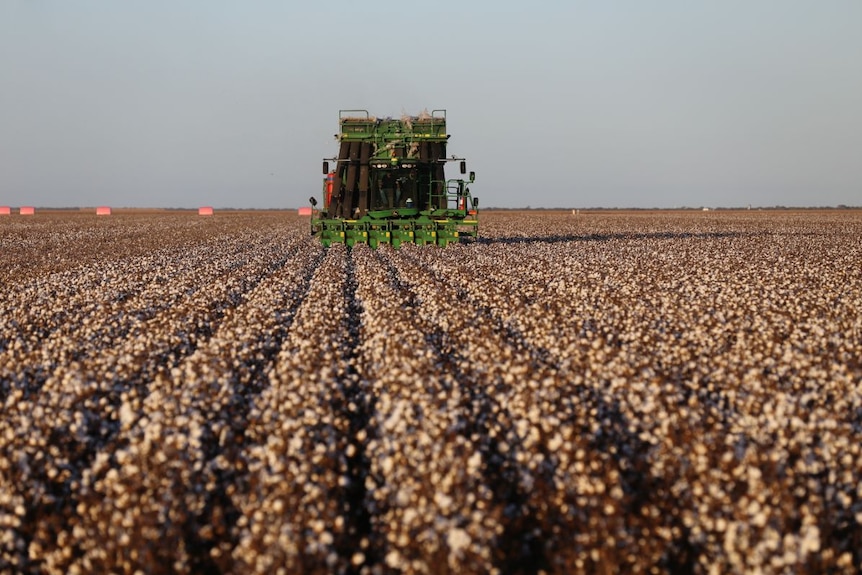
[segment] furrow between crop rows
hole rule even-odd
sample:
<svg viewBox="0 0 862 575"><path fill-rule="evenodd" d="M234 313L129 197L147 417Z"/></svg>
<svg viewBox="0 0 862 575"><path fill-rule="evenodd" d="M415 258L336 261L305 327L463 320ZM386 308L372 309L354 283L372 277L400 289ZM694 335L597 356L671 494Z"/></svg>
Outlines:
<svg viewBox="0 0 862 575"><path fill-rule="evenodd" d="M492 491L486 486L481 464L482 455L472 447L466 429L470 415L463 384L458 379L457 361L438 328L419 311L417 296L387 260L385 249L373 254L363 245L352 250L359 269L357 295L363 302L362 342L359 369L367 381L374 400L367 452L371 454L369 486L366 496L383 567L393 571L408 571L419 565L437 564L439 569L487 571L493 564L492 550L500 527Z"/></svg>
<svg viewBox="0 0 862 575"><path fill-rule="evenodd" d="M536 495L532 500L530 494L543 494L552 476L552 462L545 460L546 447L540 434L517 422L511 408L532 403L531 389L552 385L557 375L537 360L534 352L496 329L483 312L465 300L463 292L433 273L421 259L426 253L422 250L405 249L397 253L383 252L401 280L414 294L419 306L417 312L444 334L441 349L456 364L456 379L465 412L459 431L467 442L467 450L481 474L485 490L493 496L489 515L496 518L496 533L466 531L464 541L472 542L476 538L475 549L489 549L484 537L493 537L491 562L498 567L507 565L530 570L546 567L544 521L547 505ZM482 360L493 349L498 361L492 364ZM534 459L528 458L527 453L535 453Z"/></svg>
<svg viewBox="0 0 862 575"><path fill-rule="evenodd" d="M196 293L228 278L241 262L248 262L273 250L290 249L282 243L270 247L266 244L277 240L260 237L237 243L235 237L221 245L204 245L159 257L145 257L106 269L100 268L83 269L74 275L69 273L52 275L47 282L39 282L31 290L42 295L40 300L28 303L19 301L17 306L0 315L3 324L0 339L0 376L6 383L1 391L8 392L9 385L17 385L29 392L37 389L56 367L87 359L125 339L134 338L134 332L144 328L149 321L181 305Z"/></svg>
<svg viewBox="0 0 862 575"><path fill-rule="evenodd" d="M288 251L274 259L274 272L245 294L242 302L227 312L215 333L167 373L158 373L146 397L128 395L119 407L121 440L97 453L92 466L83 473L79 506L88 511L74 522L76 527L61 536L67 543L48 556L54 570L102 571L115 564L128 565L130 570L158 565L160 569L197 572L233 570L232 550L237 544L236 522L240 516L233 499L249 484L246 463L241 456L249 412L267 383L262 372L270 367L290 327L293 315L305 297L321 248L304 241L297 252ZM98 534L107 530L127 531L130 537L139 542L133 549L121 543L111 548L99 540ZM280 260L289 254L290 267Z"/></svg>
<svg viewBox="0 0 862 575"><path fill-rule="evenodd" d="M862 570L862 246L862 219L858 210L483 213L479 242L446 246L322 246L308 234L308 221L288 212L237 212L203 219L158 212L103 219L58 213L0 221L4 295L0 302L0 573L494 573L853 573Z"/></svg>
<svg viewBox="0 0 862 575"><path fill-rule="evenodd" d="M351 511L347 506L351 489L348 465L351 423L349 418L362 407L343 403L356 377L351 366L351 351L343 342L350 329L348 273L348 257L344 246L333 246L315 270L309 291L296 312L291 328L269 372L270 385L261 392L249 416L246 432L247 447L240 456L247 462L249 475L248 492L236 494L235 504L242 516L237 523L238 543L231 555L239 571L254 573L271 573L278 565L290 572L328 572L345 570L350 560L348 549L360 548L363 542L353 540Z"/></svg>
<svg viewBox="0 0 862 575"><path fill-rule="evenodd" d="M13 449L23 458L17 472L8 476L10 493L17 494L21 486L28 486L19 496L30 512L27 522L28 529L20 530L17 535L32 549L45 550L67 530L67 524L43 522L42 515L57 520L56 503L63 502L61 517L74 522L79 494L87 495L86 469L101 450L115 451L114 440L122 433L126 442L124 420L141 408L156 381L170 375L172 369L215 332L224 315L241 303L246 295L265 278L283 267L291 252L288 243L268 242L271 246L240 268L233 259L229 270L207 288L191 292L189 297L143 321L124 338L101 350L100 354L57 367L34 396L33 413L23 413L15 409L26 389L14 388L4 408L5 417L0 425L0 432L9 439L3 448ZM45 418L53 423L47 434L27 433L32 417ZM65 552L75 554L74 546L64 547ZM104 468L105 460L95 466Z"/></svg>

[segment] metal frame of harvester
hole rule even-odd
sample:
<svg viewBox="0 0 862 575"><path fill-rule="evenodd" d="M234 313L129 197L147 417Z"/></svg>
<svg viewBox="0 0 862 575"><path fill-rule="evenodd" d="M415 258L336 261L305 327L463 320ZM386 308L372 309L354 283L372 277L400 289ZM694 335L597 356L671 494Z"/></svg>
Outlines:
<svg viewBox="0 0 862 575"><path fill-rule="evenodd" d="M445 179L444 166L449 161L459 162L461 175L466 173L466 160L453 156L446 158L446 147L449 136L446 131L446 110L436 110L416 116L380 119L370 116L367 110L339 110L340 132L334 136L340 142L338 158L323 159L324 182L322 207L318 210L316 197L309 198L312 205L311 231L327 247L333 243L354 244L363 243L375 248L381 243L397 247L404 243L445 245L477 238L478 232L478 199L471 195L467 184L475 181L475 172L469 172L469 179ZM328 162L336 162L335 170L330 171Z"/></svg>

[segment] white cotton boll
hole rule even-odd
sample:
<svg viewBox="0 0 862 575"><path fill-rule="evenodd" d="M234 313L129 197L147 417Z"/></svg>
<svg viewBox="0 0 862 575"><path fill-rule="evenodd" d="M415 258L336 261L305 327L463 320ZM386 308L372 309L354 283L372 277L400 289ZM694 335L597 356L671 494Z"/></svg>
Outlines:
<svg viewBox="0 0 862 575"><path fill-rule="evenodd" d="M137 419L137 413L131 404L127 401L123 401L120 407L119 413L119 417L122 428L127 430L132 427Z"/></svg>
<svg viewBox="0 0 862 575"><path fill-rule="evenodd" d="M760 511L753 516L751 520L753 525L759 527L763 527L766 523L768 518L766 512Z"/></svg>
<svg viewBox="0 0 862 575"><path fill-rule="evenodd" d="M403 559L401 555L397 550L393 549L386 554L385 561L386 565L391 568L400 570L404 567L404 563Z"/></svg>
<svg viewBox="0 0 862 575"><path fill-rule="evenodd" d="M453 528L448 532L446 540L451 553L459 557L463 552L471 543L471 537L466 531L460 528Z"/></svg>
<svg viewBox="0 0 862 575"><path fill-rule="evenodd" d="M820 535L819 528L815 525L808 525L803 527L801 534L800 553L804 556L810 553L816 553L820 551Z"/></svg>
<svg viewBox="0 0 862 575"><path fill-rule="evenodd" d="M438 507L440 511L445 513L449 512L453 502L453 499L449 496L440 492L434 493L434 502Z"/></svg>
<svg viewBox="0 0 862 575"><path fill-rule="evenodd" d="M405 510L403 516L403 521L404 525L408 526L412 525L418 516L418 512L411 507Z"/></svg>
<svg viewBox="0 0 862 575"><path fill-rule="evenodd" d="M291 437L289 441L289 453L295 454L297 453L301 453L303 448L303 442L302 437L296 435Z"/></svg>
<svg viewBox="0 0 862 575"><path fill-rule="evenodd" d="M412 504L412 499L410 493L407 489L402 488L397 490L395 500L397 505L401 507L406 507Z"/></svg>

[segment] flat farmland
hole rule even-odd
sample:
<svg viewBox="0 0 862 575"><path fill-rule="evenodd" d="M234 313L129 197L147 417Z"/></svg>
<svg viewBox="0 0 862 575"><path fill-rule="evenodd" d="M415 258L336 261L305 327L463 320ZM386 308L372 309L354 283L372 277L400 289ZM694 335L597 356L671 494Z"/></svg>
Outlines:
<svg viewBox="0 0 862 575"><path fill-rule="evenodd" d="M446 247L323 248L308 233L308 220L289 212L119 212L107 217L72 211L0 216L0 572L41 573L821 573L862 571L862 212L851 210L764 211L484 212L478 242Z"/></svg>

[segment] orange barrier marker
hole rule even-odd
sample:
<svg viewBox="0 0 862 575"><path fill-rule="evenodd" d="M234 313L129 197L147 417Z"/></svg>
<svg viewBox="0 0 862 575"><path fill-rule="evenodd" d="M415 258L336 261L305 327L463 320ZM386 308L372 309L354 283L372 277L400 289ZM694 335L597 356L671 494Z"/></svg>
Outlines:
<svg viewBox="0 0 862 575"><path fill-rule="evenodd" d="M203 216L211 216L215 213L214 212L213 208L209 206L203 206L205 207L200 207L198 210L198 215Z"/></svg>

